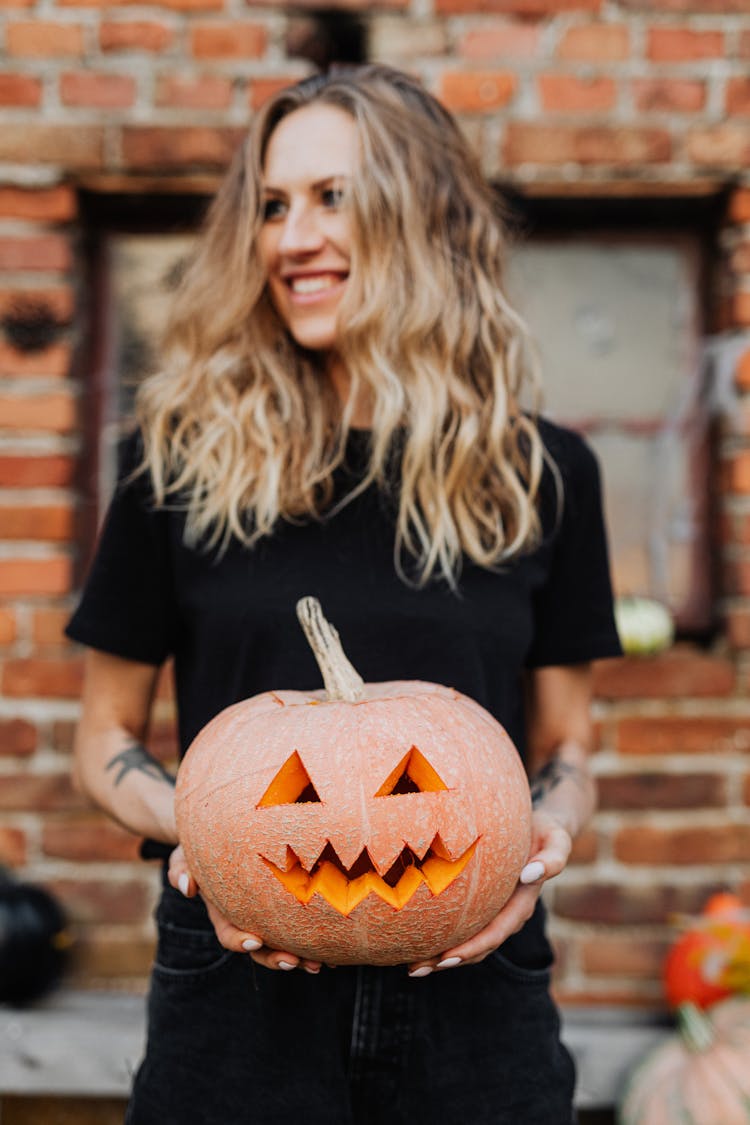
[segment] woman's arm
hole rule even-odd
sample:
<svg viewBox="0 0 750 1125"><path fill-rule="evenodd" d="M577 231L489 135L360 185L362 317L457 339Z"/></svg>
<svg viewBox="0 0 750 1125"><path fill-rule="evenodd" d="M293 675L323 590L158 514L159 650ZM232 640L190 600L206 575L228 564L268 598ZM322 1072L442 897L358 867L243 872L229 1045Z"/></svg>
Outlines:
<svg viewBox="0 0 750 1125"><path fill-rule="evenodd" d="M88 649L86 656L81 718L76 731L74 750L74 781L78 788L122 825L134 833L172 844L178 843L174 813L174 780L143 745L158 675L156 667Z"/></svg>
<svg viewBox="0 0 750 1125"><path fill-rule="evenodd" d="M527 702L528 749L532 775L531 782L533 812L531 849L517 888L506 905L486 927L460 946L446 951L435 958L409 966L411 975L423 976L437 968L445 969L480 961L521 928L532 915L545 880L560 873L568 862L573 840L589 820L595 806L595 786L586 764L593 740L590 712L592 681L590 664L536 669L529 675Z"/></svg>

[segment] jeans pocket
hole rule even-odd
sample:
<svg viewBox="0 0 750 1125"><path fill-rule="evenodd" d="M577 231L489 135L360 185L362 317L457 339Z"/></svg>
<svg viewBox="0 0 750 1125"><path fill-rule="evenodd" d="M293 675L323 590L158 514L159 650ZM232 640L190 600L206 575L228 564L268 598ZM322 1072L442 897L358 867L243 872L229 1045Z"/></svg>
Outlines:
<svg viewBox="0 0 750 1125"><path fill-rule="evenodd" d="M197 978L215 972L227 964L237 955L221 946L213 929L192 929L159 920L157 926L158 938L153 972L169 978Z"/></svg>
<svg viewBox="0 0 750 1125"><path fill-rule="evenodd" d="M535 985L547 988L551 980L551 965L549 964L538 967L520 966L515 963L498 948L486 957L483 963L503 975L506 979L528 985Z"/></svg>

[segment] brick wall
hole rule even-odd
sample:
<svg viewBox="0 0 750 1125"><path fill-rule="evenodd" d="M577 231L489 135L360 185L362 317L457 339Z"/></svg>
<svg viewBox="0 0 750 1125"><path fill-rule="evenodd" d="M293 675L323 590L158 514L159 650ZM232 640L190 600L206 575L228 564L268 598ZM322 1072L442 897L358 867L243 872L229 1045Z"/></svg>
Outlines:
<svg viewBox="0 0 750 1125"><path fill-rule="evenodd" d="M721 267L712 285L713 334L735 347L732 403L717 431L714 464L719 630L709 646L682 644L658 659L609 663L598 674L600 813L576 848L575 863L548 895L560 957L557 986L563 999L659 1004L658 973L673 913L694 910L716 886L737 888L750 900L750 704L746 697L750 648L750 78L750 0L392 0L374 8L348 0L368 23L370 57L411 68L462 118L488 173L527 192L629 195L726 193L724 224L718 247ZM81 654L64 643L60 630L72 605L82 503L80 422L86 387L83 340L88 303L77 189L107 192L214 182L254 108L277 82L307 72L304 60L289 56L304 21L273 2L246 6L239 0L172 0L103 6L92 0L0 0L4 57L0 74L0 368L0 861L59 892L74 921L79 940L75 979L87 985L142 985L150 958L155 872L135 859L135 842L92 810L73 792L67 774L81 678ZM164 759L170 759L168 687L163 688L157 743Z"/></svg>

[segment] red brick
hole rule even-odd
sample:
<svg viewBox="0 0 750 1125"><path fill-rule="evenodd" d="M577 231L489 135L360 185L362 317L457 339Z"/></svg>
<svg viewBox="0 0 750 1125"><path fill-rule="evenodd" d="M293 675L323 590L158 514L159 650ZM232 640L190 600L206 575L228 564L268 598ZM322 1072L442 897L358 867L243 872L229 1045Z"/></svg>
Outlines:
<svg viewBox="0 0 750 1125"><path fill-rule="evenodd" d="M57 505L28 505L0 506L0 539L13 540L44 540L65 541L71 538L74 526L73 519L74 514L72 506L67 503Z"/></svg>
<svg viewBox="0 0 750 1125"><path fill-rule="evenodd" d="M42 94L42 84L40 79L28 75L4 73L0 75L0 105L10 107L36 107L41 104Z"/></svg>
<svg viewBox="0 0 750 1125"><path fill-rule="evenodd" d="M35 657L7 661L2 671L2 689L9 697L18 698L36 697L53 698L76 698L80 697L83 681L83 660L79 658L44 659Z"/></svg>
<svg viewBox="0 0 750 1125"><path fill-rule="evenodd" d="M721 482L725 491L741 494L750 494L750 451L745 451L736 454L725 461L721 471Z"/></svg>
<svg viewBox="0 0 750 1125"><path fill-rule="evenodd" d="M608 61L616 61L626 59L630 52L630 32L625 24L601 24L587 23L570 27L563 33L556 52L559 57L568 60L593 62L599 64Z"/></svg>
<svg viewBox="0 0 750 1125"><path fill-rule="evenodd" d="M136 934L125 937L112 936L109 932L99 935L94 927L89 926L82 933L76 944L76 955L70 970L71 983L81 982L84 987L90 986L92 979L101 988L101 981L131 980L138 978L147 979L153 962L154 950L154 940ZM76 1125L99 1125L103 1120L100 1110L98 1117L84 1119L83 1112L90 1101L93 1105L99 1104L93 1098L82 1104L66 1096L65 1106L77 1115L68 1120ZM111 1119L112 1125L122 1119L122 1103L114 1105Z"/></svg>
<svg viewBox="0 0 750 1125"><path fill-rule="evenodd" d="M0 187L0 217L53 222L66 222L75 218L77 211L75 192L67 184L47 189L31 189L11 187Z"/></svg>
<svg viewBox="0 0 750 1125"><path fill-rule="evenodd" d="M661 981L664 959L670 944L670 939L644 939L643 934L636 937L598 934L594 937L583 938L579 946L580 963L584 972L593 976L604 976L654 979Z"/></svg>
<svg viewBox="0 0 750 1125"><path fill-rule="evenodd" d="M723 888L719 882L702 885L698 879L687 886L659 885L630 885L622 883L599 883L588 879L583 885L550 885L555 915L582 922L599 922L611 925L637 925L667 923L675 914L698 914L709 895Z"/></svg>
<svg viewBox="0 0 750 1125"><path fill-rule="evenodd" d="M210 12L223 10L225 5L224 0L153 0L153 6L167 9L177 12ZM139 5L141 0L57 0L59 7L78 7L101 8L107 15L111 14L111 9L118 7L125 7Z"/></svg>
<svg viewBox="0 0 750 1125"><path fill-rule="evenodd" d="M444 105L453 112L480 112L491 111L508 104L516 90L516 77L510 73L493 71L471 72L448 71L441 75L438 92L438 96Z"/></svg>
<svg viewBox="0 0 750 1125"><path fill-rule="evenodd" d="M750 165L750 125L731 122L691 130L686 141L687 157L696 164L713 166L721 168L730 167L735 171L738 166Z"/></svg>
<svg viewBox="0 0 750 1125"><path fill-rule="evenodd" d="M69 374L73 348L67 343L54 344L41 350L29 352L20 350L0 341L0 377L63 377Z"/></svg>
<svg viewBox="0 0 750 1125"><path fill-rule="evenodd" d="M744 718L739 716L713 717L697 715L693 716L634 717L620 719L615 730L615 747L620 754L631 755L713 754L735 755L750 752L750 717Z"/></svg>
<svg viewBox="0 0 750 1125"><path fill-rule="evenodd" d="M0 826L0 864L12 868L18 868L26 864L27 854L27 845L25 833L19 829Z"/></svg>
<svg viewBox="0 0 750 1125"><path fill-rule="evenodd" d="M248 104L253 109L257 109L280 90L293 83L297 80L290 76L279 76L275 77L252 78L248 86Z"/></svg>
<svg viewBox="0 0 750 1125"><path fill-rule="evenodd" d="M616 833L613 843L614 857L624 863L656 865L670 864L679 865L743 862L750 860L750 825L723 825L667 829L643 825L623 827Z"/></svg>
<svg viewBox="0 0 750 1125"><path fill-rule="evenodd" d="M7 646L11 644L16 638L16 618L14 612L10 609L5 609L0 606L0 645Z"/></svg>
<svg viewBox="0 0 750 1125"><path fill-rule="evenodd" d="M741 291L734 294L731 304L731 326L742 327L750 326L750 291Z"/></svg>
<svg viewBox="0 0 750 1125"><path fill-rule="evenodd" d="M539 50L541 29L537 24L524 21L491 25L467 31L460 41L458 47L459 56L471 60L493 60L499 58L534 58Z"/></svg>
<svg viewBox="0 0 750 1125"><path fill-rule="evenodd" d="M31 270L64 271L69 269L72 261L71 248L68 238L63 235L50 233L36 236L0 236L0 270L12 271Z"/></svg>
<svg viewBox="0 0 750 1125"><path fill-rule="evenodd" d="M598 834L594 829L584 830L574 841L569 861L573 865L594 863L597 858L598 852Z"/></svg>
<svg viewBox="0 0 750 1125"><path fill-rule="evenodd" d="M7 318L15 318L29 311L33 314L41 312L63 325L72 319L76 297L71 286L60 285L52 287L16 288L0 288L0 316ZM0 139L4 131L0 130Z"/></svg>
<svg viewBox="0 0 750 1125"><path fill-rule="evenodd" d="M742 59L750 59L750 30L746 30L741 33L738 48L738 57Z"/></svg>
<svg viewBox="0 0 750 1125"><path fill-rule="evenodd" d="M73 751L76 728L76 723L71 721L59 720L52 723L51 742L52 749L60 753L69 754Z"/></svg>
<svg viewBox="0 0 750 1125"><path fill-rule="evenodd" d="M739 649L750 648L750 610L742 609L731 609L726 615L726 627L729 644L735 650Z"/></svg>
<svg viewBox="0 0 750 1125"><path fill-rule="evenodd" d="M60 165L69 171L95 169L102 167L104 131L102 127L82 124L66 125L23 123L12 123L5 121L0 132L0 161Z"/></svg>
<svg viewBox="0 0 750 1125"><path fill-rule="evenodd" d="M193 78L187 78L176 76L162 76L157 84L156 104L163 106L204 109L225 109L230 105L232 97L232 83L229 78L216 75L204 75Z"/></svg>
<svg viewBox="0 0 750 1125"><path fill-rule="evenodd" d="M75 458L65 455L31 456L0 455L0 487L62 487L70 485L74 481L76 468Z"/></svg>
<svg viewBox="0 0 750 1125"><path fill-rule="evenodd" d="M616 98L616 87L612 78L591 76L583 77L555 74L542 74L537 79L542 109L551 112L590 112L605 111L613 108Z"/></svg>
<svg viewBox="0 0 750 1125"><path fill-rule="evenodd" d="M706 107L706 83L701 80L668 78L634 79L632 86L635 106L638 112L698 112Z"/></svg>
<svg viewBox="0 0 750 1125"><path fill-rule="evenodd" d="M63 879L48 880L45 885L61 902L72 922L86 925L106 923L113 925L147 921L151 904L150 881L145 875L142 880L131 879L127 880Z"/></svg>
<svg viewBox="0 0 750 1125"><path fill-rule="evenodd" d="M64 105L98 108L126 108L133 105L136 97L136 82L132 76L101 72L84 71L63 73L60 77L60 99Z"/></svg>
<svg viewBox="0 0 750 1125"><path fill-rule="evenodd" d="M11 56L40 57L83 56L85 49L84 30L82 26L73 24L39 20L10 22L6 29L6 51Z"/></svg>
<svg viewBox="0 0 750 1125"><path fill-rule="evenodd" d="M726 778L716 774L673 774L652 772L634 774L608 775L597 779L599 807L603 810L665 809L680 809L710 807L720 807L726 805Z"/></svg>
<svg viewBox="0 0 750 1125"><path fill-rule="evenodd" d="M627 166L668 162L672 155L672 139L667 129L649 128L593 126L576 127L570 126L549 126L544 124L513 122L508 126L504 147L504 162L511 166L526 163L549 165L573 163L588 165L595 164L609 164L617 166Z"/></svg>
<svg viewBox="0 0 750 1125"><path fill-rule="evenodd" d="M647 48L647 58L657 62L680 62L723 57L725 50L724 33L719 30L699 30L687 27L657 26L648 29Z"/></svg>
<svg viewBox="0 0 750 1125"><path fill-rule="evenodd" d="M0 0L0 9L5 8L29 8L35 6L36 0Z"/></svg>
<svg viewBox="0 0 750 1125"><path fill-rule="evenodd" d="M235 150L243 139L244 129L221 127L127 127L123 128L123 153L126 164L132 168L179 168L191 166L206 167L225 167L230 161Z"/></svg>
<svg viewBox="0 0 750 1125"><path fill-rule="evenodd" d="M655 657L623 658L596 663L594 677L596 694L603 698L618 699L641 698L680 698L722 696L731 694L735 685L735 670L731 661L696 651L689 646L677 645L667 652Z"/></svg>
<svg viewBox="0 0 750 1125"><path fill-rule="evenodd" d="M37 731L34 725L26 719L0 719L0 756L27 756L33 754L37 747Z"/></svg>
<svg viewBox="0 0 750 1125"><path fill-rule="evenodd" d="M525 17L546 17L569 11L582 11L599 12L602 7L602 0L436 0L435 9L437 13L449 13L498 12Z"/></svg>
<svg viewBox="0 0 750 1125"><path fill-rule="evenodd" d="M46 817L43 824L42 850L45 855L68 860L81 861L136 861L139 857L139 838L113 822L103 814L91 814L55 818Z"/></svg>
<svg viewBox="0 0 750 1125"><path fill-rule="evenodd" d="M64 393L35 395L27 397L15 396L0 397L0 428L8 430L16 429L48 431L59 433L66 433L75 429L77 422L76 402L72 395Z"/></svg>
<svg viewBox="0 0 750 1125"><path fill-rule="evenodd" d="M730 595L750 596L750 558L744 557L725 560L723 568L723 584L724 592Z"/></svg>
<svg viewBox="0 0 750 1125"><path fill-rule="evenodd" d="M73 788L69 773L38 773L10 774L3 776L3 783L0 787L0 809L4 811L22 812L26 811L45 812L56 810L73 810L87 808L87 801Z"/></svg>
<svg viewBox="0 0 750 1125"><path fill-rule="evenodd" d="M70 611L66 608L45 608L34 611L32 626L32 636L37 646L66 646L68 642L64 635L63 630L70 617Z"/></svg>
<svg viewBox="0 0 750 1125"><path fill-rule="evenodd" d="M190 43L191 53L197 58L259 58L265 53L267 45L267 33L265 28L257 24L242 22L197 24L191 28Z"/></svg>
<svg viewBox="0 0 750 1125"><path fill-rule="evenodd" d="M743 788L743 799L746 805L750 805L750 775L745 777Z"/></svg>
<svg viewBox="0 0 750 1125"><path fill-rule="evenodd" d="M743 77L729 78L727 82L725 107L728 115L750 115L750 78Z"/></svg>
<svg viewBox="0 0 750 1125"><path fill-rule="evenodd" d="M99 42L101 50L105 52L128 51L142 51L158 53L167 49L174 41L174 30L163 23L145 20L125 22L105 21L100 25Z"/></svg>
<svg viewBox="0 0 750 1125"><path fill-rule="evenodd" d="M41 559L37 558L0 559L0 596L62 595L70 592L72 581L72 568L70 559L62 556Z"/></svg>

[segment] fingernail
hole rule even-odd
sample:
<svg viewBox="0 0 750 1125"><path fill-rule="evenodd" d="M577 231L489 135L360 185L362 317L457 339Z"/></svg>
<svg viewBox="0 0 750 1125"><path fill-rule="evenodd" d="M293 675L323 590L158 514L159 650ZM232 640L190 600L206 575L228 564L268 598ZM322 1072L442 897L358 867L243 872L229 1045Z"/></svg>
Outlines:
<svg viewBox="0 0 750 1125"><path fill-rule="evenodd" d="M283 961L279 961L277 964L277 968L287 971L295 969L297 965Z"/></svg>
<svg viewBox="0 0 750 1125"><path fill-rule="evenodd" d="M523 884L529 884L537 881L545 872L544 864L539 861L533 861L525 866L520 873L519 881Z"/></svg>
<svg viewBox="0 0 750 1125"><path fill-rule="evenodd" d="M178 879L178 886L180 891L184 896L188 896L190 878L187 873L182 873Z"/></svg>
<svg viewBox="0 0 750 1125"><path fill-rule="evenodd" d="M248 938L242 941L242 948L248 952L252 952L261 948L262 942L254 938Z"/></svg>
<svg viewBox="0 0 750 1125"><path fill-rule="evenodd" d="M424 977L428 975L433 971L431 967L427 966L423 966L409 973L408 975L413 978L419 978Z"/></svg>
<svg viewBox="0 0 750 1125"><path fill-rule="evenodd" d="M439 962L436 967L437 969L441 969L454 967L460 964L462 959L457 956L449 957Z"/></svg>
<svg viewBox="0 0 750 1125"><path fill-rule="evenodd" d="M318 969L305 966L305 971L313 975L317 975L320 971L319 967Z"/></svg>

